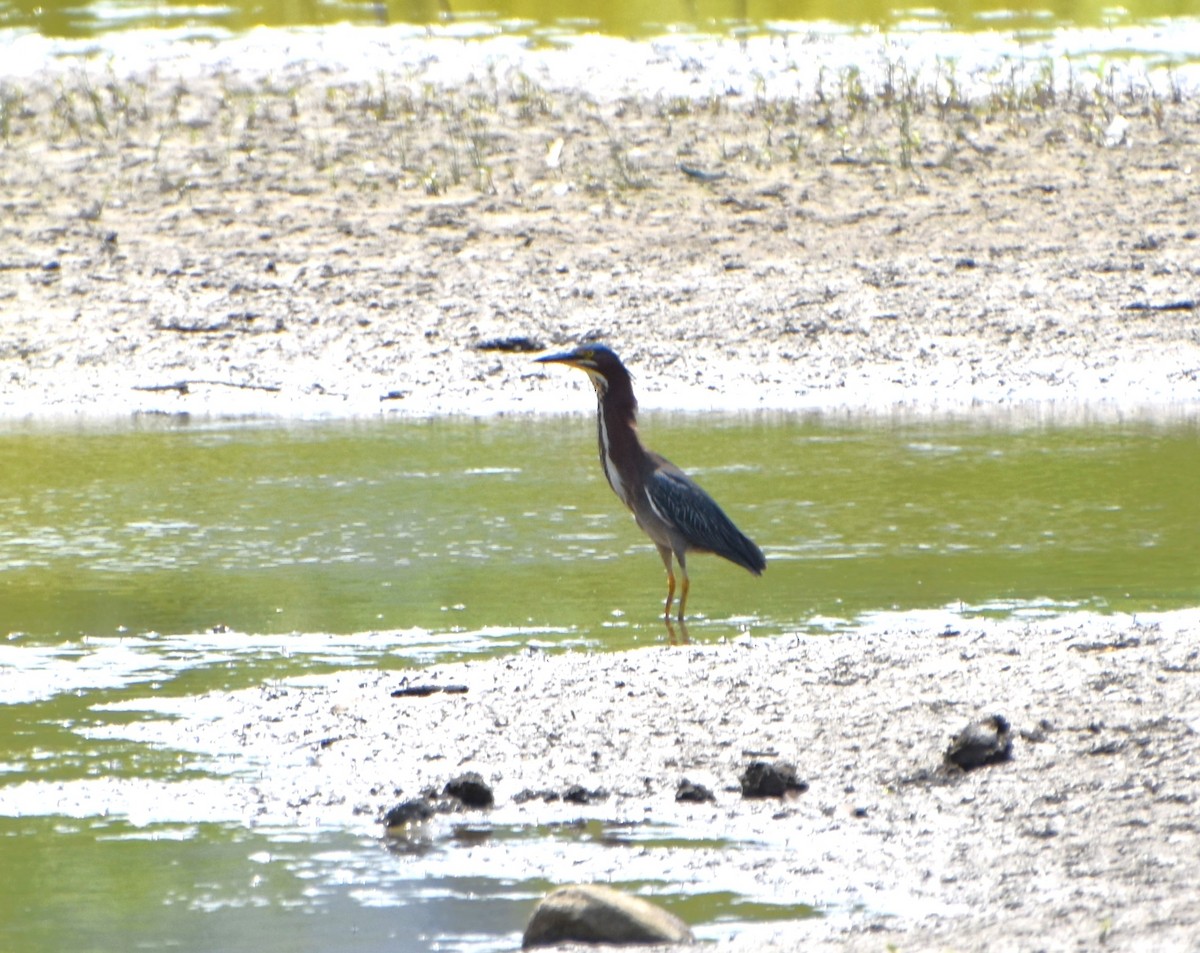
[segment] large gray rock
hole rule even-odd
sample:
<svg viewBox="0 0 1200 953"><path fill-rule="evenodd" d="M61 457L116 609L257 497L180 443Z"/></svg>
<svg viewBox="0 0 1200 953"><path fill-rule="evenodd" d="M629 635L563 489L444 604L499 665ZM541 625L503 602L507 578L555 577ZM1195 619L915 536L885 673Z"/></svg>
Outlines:
<svg viewBox="0 0 1200 953"><path fill-rule="evenodd" d="M574 941L579 942L619 944L654 944L690 942L693 938L690 928L681 919L652 903L606 886L596 885L573 885L558 888L546 896L536 907L525 930L523 948Z"/></svg>

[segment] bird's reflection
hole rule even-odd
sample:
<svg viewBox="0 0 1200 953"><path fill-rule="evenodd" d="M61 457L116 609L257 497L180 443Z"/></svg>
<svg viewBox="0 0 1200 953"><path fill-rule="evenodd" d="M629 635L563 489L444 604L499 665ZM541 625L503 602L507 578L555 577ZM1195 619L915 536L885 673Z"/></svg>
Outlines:
<svg viewBox="0 0 1200 953"><path fill-rule="evenodd" d="M683 645L690 644L690 638L686 622L681 619L674 623L670 616L664 616L664 621L666 629L668 644L675 645Z"/></svg>

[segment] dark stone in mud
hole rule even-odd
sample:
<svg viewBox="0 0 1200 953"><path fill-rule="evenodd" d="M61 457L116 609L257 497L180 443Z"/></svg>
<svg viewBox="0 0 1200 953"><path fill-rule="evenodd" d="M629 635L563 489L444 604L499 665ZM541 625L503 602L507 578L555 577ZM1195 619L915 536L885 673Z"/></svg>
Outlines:
<svg viewBox="0 0 1200 953"><path fill-rule="evenodd" d="M678 802L689 802L698 803L715 801L715 796L711 790L704 785L685 779L679 782L674 799Z"/></svg>
<svg viewBox="0 0 1200 953"><path fill-rule="evenodd" d="M568 803L584 805L607 799L608 793L605 789L588 790L581 785L575 784L566 789L562 795L562 800Z"/></svg>
<svg viewBox="0 0 1200 953"><path fill-rule="evenodd" d="M1012 747L1011 729L1007 720L1001 715L992 715L967 725L953 737L944 757L945 764L966 771L987 765L1001 763L1011 759Z"/></svg>
<svg viewBox="0 0 1200 953"><path fill-rule="evenodd" d="M466 808L488 808L494 805L494 796L492 790L477 772L467 772L447 782L439 795L436 788L429 788L423 791L421 796L404 801L391 808L384 816L384 823L390 833L399 832L411 826L418 826L436 815L456 813Z"/></svg>
<svg viewBox="0 0 1200 953"><path fill-rule="evenodd" d="M561 799L560 793L549 789L537 790L529 789L525 789L515 795L513 799L515 803L520 804L535 800L540 800L547 803L555 802Z"/></svg>
<svg viewBox="0 0 1200 953"><path fill-rule="evenodd" d="M389 829L403 828L413 824L418 824L428 820L436 813L434 806L428 801L422 798L404 801L390 809L384 816L385 827Z"/></svg>
<svg viewBox="0 0 1200 953"><path fill-rule="evenodd" d="M747 767L740 779L743 798L782 797L789 793L802 793L808 790L808 782L798 778L794 764L781 761L772 763L753 761Z"/></svg>
<svg viewBox="0 0 1200 953"><path fill-rule="evenodd" d="M645 900L602 885L573 885L558 888L546 896L535 908L526 928L522 944L524 948L572 942L617 944L659 944L692 942L693 936L687 924L671 913Z"/></svg>
<svg viewBox="0 0 1200 953"><path fill-rule="evenodd" d="M492 790L477 772L467 772L447 782L443 790L444 795L459 800L465 807L478 808L491 808L494 804L494 795Z"/></svg>
<svg viewBox="0 0 1200 953"><path fill-rule="evenodd" d="M584 805L608 799L609 792L603 789L589 790L578 783L570 786L561 792L550 789L524 789L513 797L515 803L522 804L530 801L539 800L548 803L559 801Z"/></svg>
<svg viewBox="0 0 1200 953"><path fill-rule="evenodd" d="M450 685L417 684L413 685L405 685L389 693L393 698L416 697L427 697L436 693L457 694L466 694L469 687L462 685Z"/></svg>
<svg viewBox="0 0 1200 953"><path fill-rule="evenodd" d="M433 849L433 834L429 821L437 814L442 812L441 806L425 797L405 801L391 808L384 817L386 847L389 851L405 855L422 855Z"/></svg>

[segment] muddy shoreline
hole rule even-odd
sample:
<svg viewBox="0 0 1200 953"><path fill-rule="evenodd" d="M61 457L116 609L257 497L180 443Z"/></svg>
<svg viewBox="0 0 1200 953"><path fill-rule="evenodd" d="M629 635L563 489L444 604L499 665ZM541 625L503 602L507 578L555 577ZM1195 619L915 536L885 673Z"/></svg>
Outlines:
<svg viewBox="0 0 1200 953"><path fill-rule="evenodd" d="M617 654L523 652L508 658L439 665L411 673L354 670L166 703L170 718L131 722L121 733L134 740L215 755L230 773L228 780L145 782L129 778L8 788L5 799L18 810L76 816L98 797L137 824L190 817L297 831L343 829L382 836L385 811L472 770L494 790L495 807L437 818L419 833L436 850L468 854L478 876L525 880L647 883L702 893L730 889L764 905L813 905L821 918L740 926L717 943L721 950L1144 950L1195 950L1200 918L1192 898L1200 867L1200 772L1200 613L1190 610L1153 615L992 620L929 611L834 637L743 638L717 645L668 645ZM1012 758L964 774L946 770L942 759L952 736L971 721L998 713L1012 725ZM518 833L593 822L635 838L580 869L576 852L549 849L531 861ZM738 779L753 760L791 761L808 789L782 798L745 799ZM648 824L693 847L637 847L637 832ZM710 803L679 802L674 795L683 779L711 790ZM575 786L593 794L586 799L543 798Z"/></svg>
<svg viewBox="0 0 1200 953"><path fill-rule="evenodd" d="M550 86L515 70L482 70L442 86L411 70L373 77L293 64L276 79L213 65L193 71L160 64L122 74L95 62L77 71L4 78L10 121L0 158L7 208L0 230L0 419L87 421L142 414L309 417L591 411L587 386L534 370L514 340L550 348L601 335L627 358L645 408L847 412L1192 417L1200 406L1199 101L1133 85L1107 96L1030 81L965 100L923 83L775 97L706 79L696 97L625 88L608 98ZM412 794L470 767L497 786L496 818L522 824L563 809L513 801L519 790L577 783L610 790L600 815L730 828L779 847L770 864L743 870L736 850L702 859L770 895L844 911L820 920L757 928L722 949L1198 949L1200 702L1194 611L1153 618L1094 617L998 622L932 617L919 627L598 655L540 653L428 670L423 677L468 685L468 693L391 701L394 674L347 672L319 685L245 691L218 699L221 715L187 727L266 766L259 785L221 785L220 804L240 817L373 826L399 787ZM969 719L1003 713L1017 733L1013 760L953 780L936 774L946 743ZM728 791L752 751L795 761L810 790L781 804L748 803ZM672 795L682 776L712 787L715 806L677 806Z"/></svg>

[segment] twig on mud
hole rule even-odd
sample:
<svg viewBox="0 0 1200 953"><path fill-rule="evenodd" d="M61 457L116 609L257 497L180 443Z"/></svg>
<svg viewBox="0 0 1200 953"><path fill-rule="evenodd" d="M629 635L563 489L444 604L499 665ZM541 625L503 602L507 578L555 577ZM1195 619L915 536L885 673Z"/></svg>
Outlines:
<svg viewBox="0 0 1200 953"><path fill-rule="evenodd" d="M191 379L168 384L140 385L133 385L132 389L140 391L154 392L177 391L180 396L188 394L193 385L221 386L247 390L255 390L276 393L283 389L278 385L264 385L205 379Z"/></svg>
<svg viewBox="0 0 1200 953"><path fill-rule="evenodd" d="M688 177L703 182L715 182L727 178L728 173L721 171L711 172L698 167L680 163L678 166L679 171Z"/></svg>
<svg viewBox="0 0 1200 953"><path fill-rule="evenodd" d="M520 352L533 352L545 349L545 345L537 339L525 336L510 336L512 337L491 339L472 345L476 350L485 351Z"/></svg>

